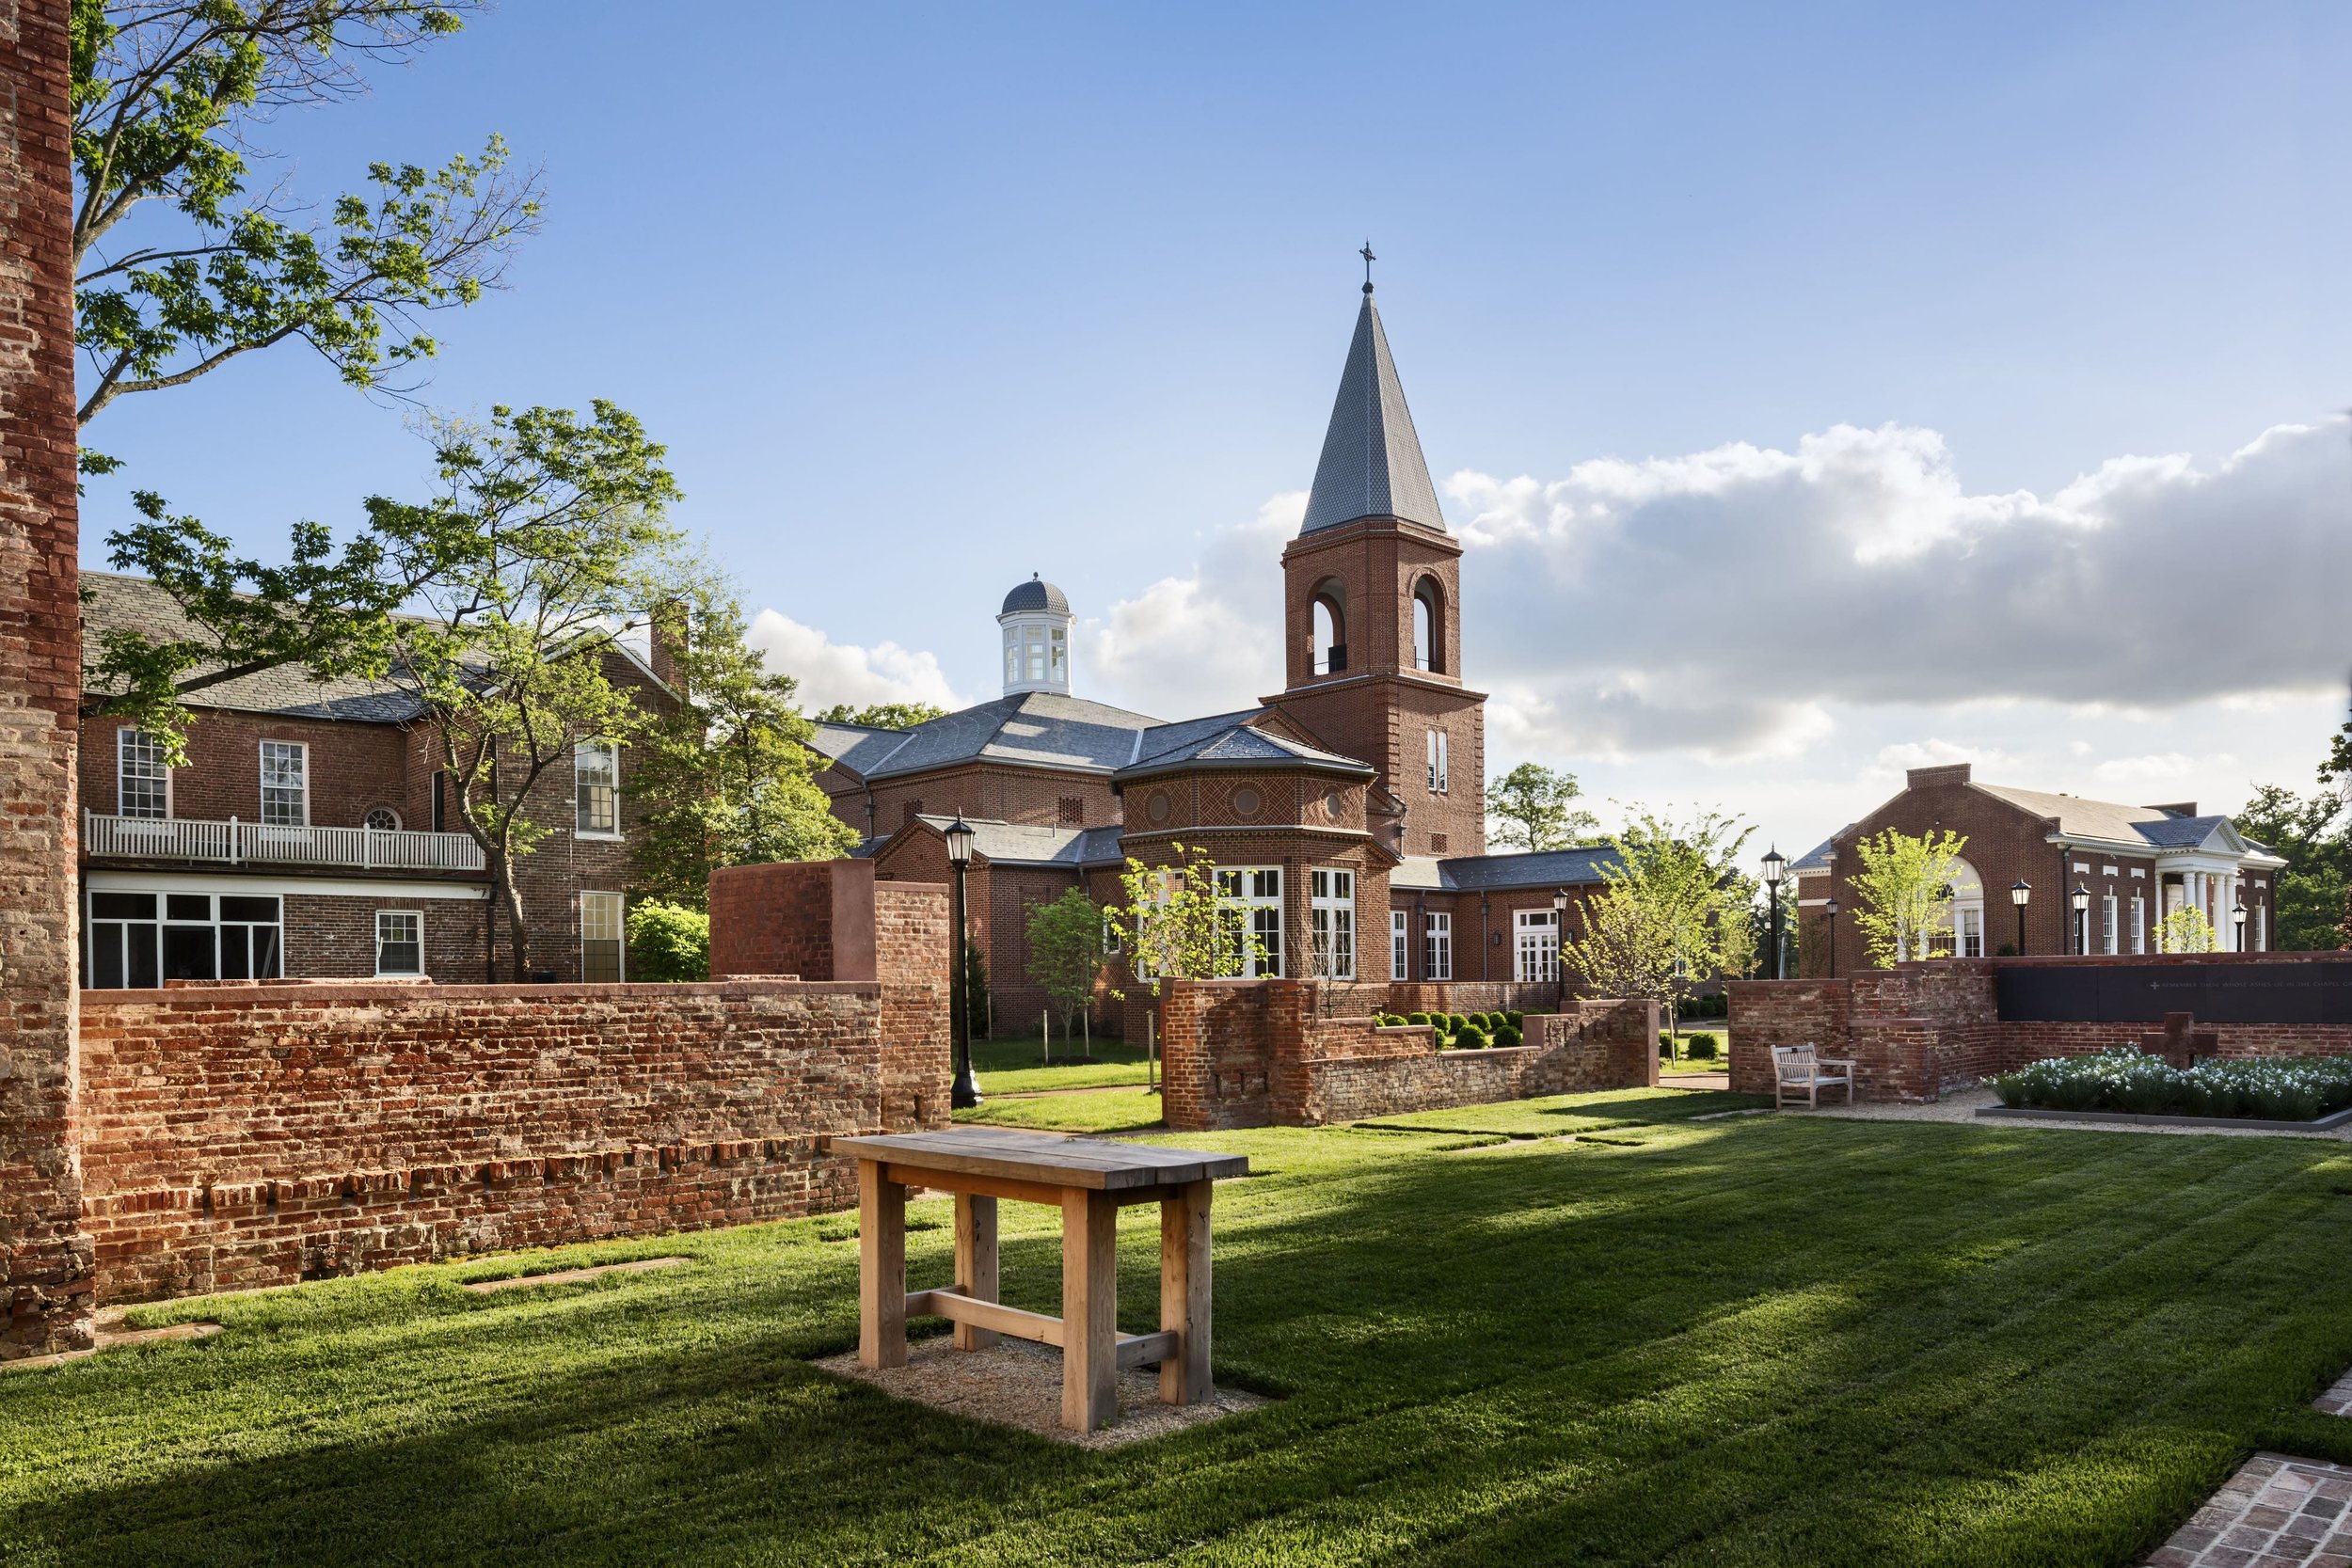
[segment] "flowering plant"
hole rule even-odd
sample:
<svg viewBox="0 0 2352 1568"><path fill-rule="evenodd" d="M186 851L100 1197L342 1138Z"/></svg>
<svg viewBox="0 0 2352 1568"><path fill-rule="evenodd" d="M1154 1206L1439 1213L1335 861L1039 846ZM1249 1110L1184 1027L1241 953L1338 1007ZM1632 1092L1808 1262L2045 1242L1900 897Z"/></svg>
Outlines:
<svg viewBox="0 0 2352 1568"><path fill-rule="evenodd" d="M2352 1106L2352 1056L2201 1062L2182 1069L2132 1045L2087 1055L2047 1058L1987 1080L2005 1106L2058 1110L2310 1121Z"/></svg>

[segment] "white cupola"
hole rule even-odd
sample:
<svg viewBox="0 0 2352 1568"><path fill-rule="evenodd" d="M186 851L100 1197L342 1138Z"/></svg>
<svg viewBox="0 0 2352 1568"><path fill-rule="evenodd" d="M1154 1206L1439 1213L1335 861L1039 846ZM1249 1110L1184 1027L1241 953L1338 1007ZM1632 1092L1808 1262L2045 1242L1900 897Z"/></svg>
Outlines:
<svg viewBox="0 0 2352 1568"><path fill-rule="evenodd" d="M1033 574L1032 579L1020 583L1006 595L998 619L1002 633L1005 695L1047 690L1066 695L1071 691L1071 633L1073 617L1063 591Z"/></svg>

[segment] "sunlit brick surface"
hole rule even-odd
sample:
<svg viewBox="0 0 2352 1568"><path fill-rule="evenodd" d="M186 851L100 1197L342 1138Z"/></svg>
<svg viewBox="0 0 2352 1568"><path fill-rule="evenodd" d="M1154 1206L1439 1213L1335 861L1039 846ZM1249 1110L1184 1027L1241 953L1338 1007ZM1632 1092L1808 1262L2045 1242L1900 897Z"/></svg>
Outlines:
<svg viewBox="0 0 2352 1568"><path fill-rule="evenodd" d="M2287 1564L2311 1568L2352 1568L2352 1523L2345 1520L2346 1501L2352 1501L2352 1467L2263 1452L2248 1462L2149 1561L2149 1568L2281 1568ZM2352 1393L2342 1385L2333 1393Z"/></svg>

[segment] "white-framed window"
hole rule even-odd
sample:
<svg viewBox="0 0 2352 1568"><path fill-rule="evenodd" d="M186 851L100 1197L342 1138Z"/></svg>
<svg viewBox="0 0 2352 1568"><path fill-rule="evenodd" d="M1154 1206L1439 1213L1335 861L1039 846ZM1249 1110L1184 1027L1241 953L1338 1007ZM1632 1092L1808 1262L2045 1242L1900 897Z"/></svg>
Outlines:
<svg viewBox="0 0 2352 1568"><path fill-rule="evenodd" d="M1427 671L1433 669L1433 653L1435 646L1435 627L1433 609L1429 597L1417 590L1413 599L1413 640L1414 666L1417 670Z"/></svg>
<svg viewBox="0 0 2352 1568"><path fill-rule="evenodd" d="M379 806L369 810L363 816L362 827L372 831L388 832L399 831L402 827L402 820L397 811L390 807Z"/></svg>
<svg viewBox="0 0 2352 1568"><path fill-rule="evenodd" d="M1424 928L1425 963L1423 978L1435 981L1451 979L1453 963L1452 913L1432 911L1425 916Z"/></svg>
<svg viewBox="0 0 2352 1568"><path fill-rule="evenodd" d="M2258 902L2254 910L2254 951L2267 951L2266 912L2266 906Z"/></svg>
<svg viewBox="0 0 2352 1568"><path fill-rule="evenodd" d="M1284 973L1282 944L1282 872L1279 866L1217 868L1216 885L1219 901L1233 912L1237 974L1246 977L1280 977ZM1260 952L1253 951L1241 933L1254 933Z"/></svg>
<svg viewBox="0 0 2352 1568"><path fill-rule="evenodd" d="M2136 893L2131 899L2131 954L2139 955L2146 953L2146 908L2144 896Z"/></svg>
<svg viewBox="0 0 2352 1568"><path fill-rule="evenodd" d="M1408 979L1409 917L1406 911L1391 911L1391 980L1400 982Z"/></svg>
<svg viewBox="0 0 2352 1568"><path fill-rule="evenodd" d="M1355 979L1356 972L1355 885L1353 871L1344 868L1318 867L1311 870L1311 935L1323 976L1338 979Z"/></svg>
<svg viewBox="0 0 2352 1568"><path fill-rule="evenodd" d="M578 742L574 749L576 800L576 832L578 836L609 838L619 836L617 810L617 748L609 740L588 739Z"/></svg>
<svg viewBox="0 0 2352 1568"><path fill-rule="evenodd" d="M261 822L268 826L306 826L309 820L307 743L278 740L260 741Z"/></svg>
<svg viewBox="0 0 2352 1568"><path fill-rule="evenodd" d="M1009 684L1067 684L1069 666L1068 632L1063 626L1007 626L1004 636L1006 681Z"/></svg>
<svg viewBox="0 0 2352 1568"><path fill-rule="evenodd" d="M1515 911L1514 919L1515 955L1515 979L1519 983L1549 983L1558 978L1559 933L1556 911L1547 909Z"/></svg>
<svg viewBox="0 0 2352 1568"><path fill-rule="evenodd" d="M376 914L376 975L383 977L418 977L425 974L421 912L414 911L378 911Z"/></svg>
<svg viewBox="0 0 2352 1568"><path fill-rule="evenodd" d="M170 769L165 765L163 745L158 738L135 728L124 727L116 731L118 757L118 815L133 817L165 818L170 816Z"/></svg>
<svg viewBox="0 0 2352 1568"><path fill-rule="evenodd" d="M231 894L95 891L89 894L86 923L88 986L98 990L158 988L165 979L259 979L278 977L282 972L282 902L278 896Z"/></svg>
<svg viewBox="0 0 2352 1568"><path fill-rule="evenodd" d="M625 913L623 894L603 892L580 893L581 979L588 982L619 983L625 979Z"/></svg>
<svg viewBox="0 0 2352 1568"><path fill-rule="evenodd" d="M1969 958L1984 957L1983 908L1979 903L1957 907L1954 912L1957 952L1960 957Z"/></svg>
<svg viewBox="0 0 2352 1568"><path fill-rule="evenodd" d="M2101 908L2101 952L2109 955L2119 954L2119 906L2117 896L2111 893L2103 896Z"/></svg>
<svg viewBox="0 0 2352 1568"><path fill-rule="evenodd" d="M1426 732L1427 786L1431 792L1447 793L1449 788L1449 748L1447 732L1441 729L1432 729Z"/></svg>

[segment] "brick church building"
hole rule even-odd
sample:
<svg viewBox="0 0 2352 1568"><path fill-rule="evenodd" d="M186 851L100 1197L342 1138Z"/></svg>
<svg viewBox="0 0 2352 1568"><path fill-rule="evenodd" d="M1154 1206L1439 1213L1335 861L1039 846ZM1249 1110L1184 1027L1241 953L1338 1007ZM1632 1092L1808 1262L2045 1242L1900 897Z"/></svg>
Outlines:
<svg viewBox="0 0 2352 1568"><path fill-rule="evenodd" d="M1300 530L1284 552L1284 687L1250 708L1171 721L1091 701L1073 693L1072 608L1059 588L1034 578L1009 592L999 612L1004 680L1000 698L903 730L821 724L816 743L830 764L818 780L883 879L946 879L945 829L960 816L977 832L970 870L974 935L986 954L997 1016L1032 1020L1045 1004L1025 972L1027 911L1075 886L1101 904L1117 903L1122 863L1170 863L1177 844L1207 851L1267 951L1263 973L1380 985L1444 983L1456 1011L1550 1002L1556 976L1555 891L1588 895L1599 883L1607 850L1486 854L1483 693L1468 686L1462 665L1462 547L1446 527L1368 283Z"/></svg>

